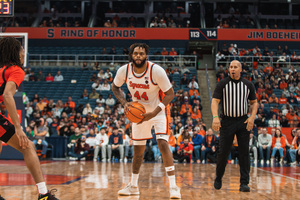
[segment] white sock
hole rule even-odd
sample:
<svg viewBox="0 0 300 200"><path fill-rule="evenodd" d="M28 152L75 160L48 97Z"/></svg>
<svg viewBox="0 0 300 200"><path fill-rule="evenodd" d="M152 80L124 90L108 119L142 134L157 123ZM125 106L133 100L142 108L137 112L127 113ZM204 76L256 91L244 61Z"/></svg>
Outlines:
<svg viewBox="0 0 300 200"><path fill-rule="evenodd" d="M43 195L47 193L48 193L48 192L45 182L41 182L37 184L36 185L38 189L39 193L39 194L43 194Z"/></svg>
<svg viewBox="0 0 300 200"><path fill-rule="evenodd" d="M138 182L139 174L133 174L132 172L131 184L135 187L139 186L138 185Z"/></svg>
<svg viewBox="0 0 300 200"><path fill-rule="evenodd" d="M177 187L175 177L175 175L170 175L172 176L168 176L170 185L170 189L171 188Z"/></svg>

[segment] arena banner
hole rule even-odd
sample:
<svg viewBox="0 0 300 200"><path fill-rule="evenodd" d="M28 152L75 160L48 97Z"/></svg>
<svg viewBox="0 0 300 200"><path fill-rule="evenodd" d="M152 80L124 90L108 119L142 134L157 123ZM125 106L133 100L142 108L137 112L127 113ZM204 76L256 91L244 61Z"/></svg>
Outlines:
<svg viewBox="0 0 300 200"><path fill-rule="evenodd" d="M29 32L29 39L103 39L107 40L112 39L122 39L135 40L133 39L142 40L189 40L189 29L184 29L166 28L162 29L158 28L134 28L136 29L128 28L7 28L7 32Z"/></svg>
<svg viewBox="0 0 300 200"><path fill-rule="evenodd" d="M300 41L300 30L282 30L260 29L215 29L185 28L32 28L26 27L28 28L7 28L6 32L29 32L29 39L103 39L108 40L112 39L139 40L203 40L222 41L226 40L243 41Z"/></svg>

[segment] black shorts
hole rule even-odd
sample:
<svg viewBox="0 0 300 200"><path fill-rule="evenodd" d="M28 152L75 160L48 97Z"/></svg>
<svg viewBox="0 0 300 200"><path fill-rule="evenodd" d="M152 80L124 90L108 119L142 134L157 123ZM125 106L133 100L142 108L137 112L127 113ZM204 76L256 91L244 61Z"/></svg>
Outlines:
<svg viewBox="0 0 300 200"><path fill-rule="evenodd" d="M10 140L10 139L15 133L15 128L13 124L4 116L1 113L0 116L0 140L1 140L6 143Z"/></svg>

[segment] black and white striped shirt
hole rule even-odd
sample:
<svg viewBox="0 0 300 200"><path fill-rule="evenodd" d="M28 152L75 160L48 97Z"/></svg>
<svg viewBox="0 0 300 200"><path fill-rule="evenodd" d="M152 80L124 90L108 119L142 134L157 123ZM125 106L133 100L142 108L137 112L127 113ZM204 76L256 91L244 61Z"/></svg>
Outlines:
<svg viewBox="0 0 300 200"><path fill-rule="evenodd" d="M248 114L248 100L255 100L256 98L255 88L252 82L249 81L243 78L241 78L238 80L234 80L230 77L229 77L222 79L217 85L213 95L213 99L214 98L222 100L220 102L222 110L222 114L225 116L232 117L240 117Z"/></svg>

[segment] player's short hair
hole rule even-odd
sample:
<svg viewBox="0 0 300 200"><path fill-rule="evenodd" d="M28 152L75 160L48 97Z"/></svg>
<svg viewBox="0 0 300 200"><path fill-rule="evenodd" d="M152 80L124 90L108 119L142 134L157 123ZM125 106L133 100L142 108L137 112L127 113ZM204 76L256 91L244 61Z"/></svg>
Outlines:
<svg viewBox="0 0 300 200"><path fill-rule="evenodd" d="M149 55L149 46L145 43L135 43L130 46L129 56L129 60L132 61L132 55L135 48L138 47L145 49L146 56L147 55Z"/></svg>
<svg viewBox="0 0 300 200"><path fill-rule="evenodd" d="M22 66L19 53L20 53L21 47L21 43L16 38L12 37L3 37L0 41L0 67L7 66L7 67L15 65L22 67Z"/></svg>

